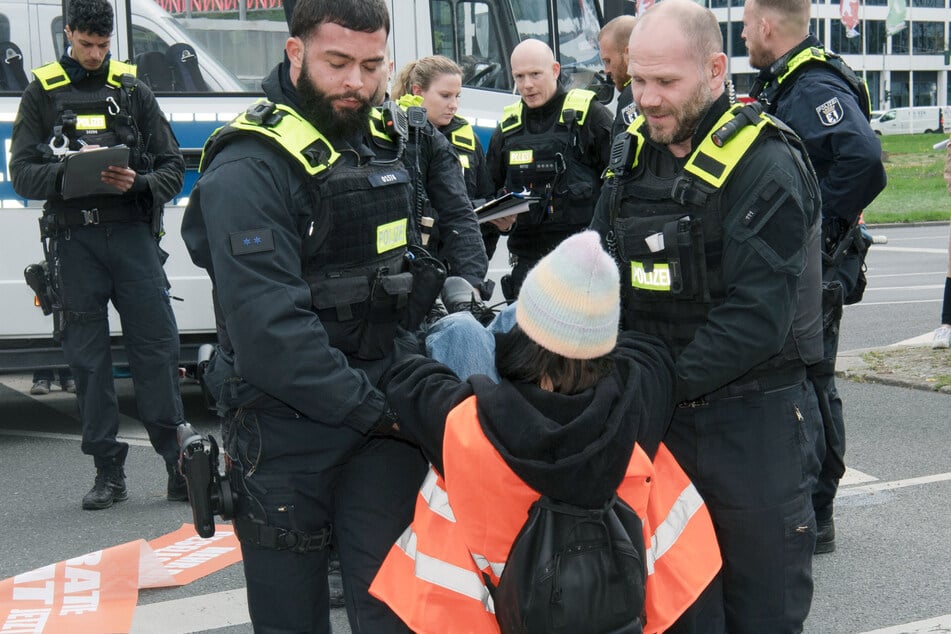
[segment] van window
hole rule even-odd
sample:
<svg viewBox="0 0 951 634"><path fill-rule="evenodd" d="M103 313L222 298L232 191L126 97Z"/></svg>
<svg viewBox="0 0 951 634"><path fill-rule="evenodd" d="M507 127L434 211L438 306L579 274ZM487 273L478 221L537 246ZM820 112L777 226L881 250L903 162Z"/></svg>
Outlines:
<svg viewBox="0 0 951 634"><path fill-rule="evenodd" d="M52 34L52 39L56 52L56 59L58 60L65 52L66 43L64 33L64 20L62 16L58 16L53 19L51 24Z"/></svg>
<svg viewBox="0 0 951 634"><path fill-rule="evenodd" d="M10 25L9 18L4 14L0 14L0 40L8 41L11 40L10 33Z"/></svg>
<svg viewBox="0 0 951 634"><path fill-rule="evenodd" d="M509 91L513 88L506 46L500 35L498 17L493 8L487 2L446 0L431 0L431 10L434 54L444 55L456 61L463 70L463 86L496 89Z"/></svg>
<svg viewBox="0 0 951 634"><path fill-rule="evenodd" d="M881 122L886 122L894 120L898 113L894 110L889 110L882 115L880 119Z"/></svg>

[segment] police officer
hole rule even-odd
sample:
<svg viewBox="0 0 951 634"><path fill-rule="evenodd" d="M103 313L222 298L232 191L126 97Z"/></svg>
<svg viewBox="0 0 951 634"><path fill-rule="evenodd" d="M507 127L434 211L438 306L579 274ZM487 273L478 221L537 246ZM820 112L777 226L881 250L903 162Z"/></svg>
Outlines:
<svg viewBox="0 0 951 634"><path fill-rule="evenodd" d="M462 170L467 196L474 207L481 205L494 196L495 188L488 174L485 163L485 154L482 144L471 123L457 113L462 86L462 70L453 60L441 55L433 55L414 60L404 66L395 82L397 92L405 103L418 105L425 108L428 120L447 140L458 157ZM480 225L487 257L492 258L499 239L499 229L490 222Z"/></svg>
<svg viewBox="0 0 951 634"><path fill-rule="evenodd" d="M560 65L549 47L541 41L529 39L517 44L511 55L512 72L521 100L506 107L502 119L490 139L486 162L495 187L513 192L529 191L540 199L530 211L517 216L507 244L513 266L511 274L502 279L503 294L510 301L516 298L524 277L539 259L549 252L566 237L583 229L589 224L601 185L601 175L608 162L612 119L610 111L595 100L593 92L579 89L567 91L559 84Z"/></svg>
<svg viewBox="0 0 951 634"><path fill-rule="evenodd" d="M782 119L802 138L817 174L822 197L824 355L821 362L810 367L808 372L817 392L822 412L826 450L813 500L818 526L816 553L832 552L835 548L833 505L839 481L844 474L845 430L842 402L835 385L835 367L843 302L851 304L860 300L864 287L863 263L869 244L857 226L861 212L887 185L880 142L868 124L870 113L867 87L838 56L825 50L819 40L809 34L810 0L746 0L742 35L748 48L751 66L760 70L750 94L764 102L767 111Z"/></svg>
<svg viewBox="0 0 951 634"><path fill-rule="evenodd" d="M631 80L627 70L628 63L627 46L636 18L630 15L620 15L608 22L599 32L598 39L600 55L607 79L614 84L618 92L614 122L612 128L612 138L625 131L637 114L630 85Z"/></svg>
<svg viewBox="0 0 951 634"><path fill-rule="evenodd" d="M176 140L150 89L135 77L135 67L111 59L109 51L114 21L112 6L105 0L71 0L64 30L70 46L60 60L33 70L35 78L23 93L13 132L11 170L14 190L25 198L45 200L43 223L48 241L50 272L61 299L65 324L62 346L76 383L83 434L82 451L93 457L97 472L93 488L82 498L83 509L102 509L127 498L124 464L129 445L116 439L119 424L107 312L109 299L120 314L139 416L144 423L155 451L165 459L168 476L167 498L171 500L187 500L185 482L175 468L178 449L175 427L184 420L178 380L179 338L162 264L167 256L159 247L162 205L181 190L185 166ZM100 181L115 191L105 194L62 198L64 158L69 153L125 143L131 150L128 167L111 166L100 174Z"/></svg>
<svg viewBox="0 0 951 634"><path fill-rule="evenodd" d="M819 312L819 194L805 154L792 132L754 106L731 106L724 89L727 62L714 13L687 0L666 0L639 17L630 37L629 56L634 98L640 115L627 135L620 137L592 225L616 254L622 277L622 327L658 335L673 346L677 377L676 408L665 442L696 485L710 510L723 557L722 585L714 583L672 631L801 632L812 598L811 558L815 542L815 525L810 496L820 466L815 451L820 422L815 393L806 381L806 365L822 357Z"/></svg>
<svg viewBox="0 0 951 634"><path fill-rule="evenodd" d="M399 117L370 105L387 73L385 58L390 19L383 0L298 0L291 21L284 59L263 82L265 97L207 142L201 172L183 221L183 237L195 263L208 270L213 282L221 323L218 349L204 377L222 412L224 444L231 463L229 479L237 495L235 528L241 543L250 615L257 632L329 632L327 561L331 540L338 550L351 629L355 632L407 632L405 626L381 603L368 595L367 588L386 552L412 518L414 500L427 466L417 447L373 432L393 427L384 395L374 386L395 355L394 344L417 299L417 273L426 257L408 258L413 208L411 181L400 157L407 138Z"/></svg>

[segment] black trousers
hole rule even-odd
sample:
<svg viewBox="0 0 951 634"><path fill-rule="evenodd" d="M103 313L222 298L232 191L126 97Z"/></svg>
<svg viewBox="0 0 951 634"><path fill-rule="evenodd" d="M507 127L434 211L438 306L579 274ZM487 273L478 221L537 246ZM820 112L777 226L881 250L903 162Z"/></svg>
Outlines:
<svg viewBox="0 0 951 634"><path fill-rule="evenodd" d="M67 317L62 346L75 380L83 435L82 452L93 456L97 467L125 456L128 446L115 440L120 421L114 383L107 305L111 301L119 314L134 387L138 414L145 426L154 449L168 462L176 462L178 452L176 428L184 419L179 387L178 369L180 348L176 323L170 303L167 280L162 265L165 257L146 222L130 222L71 228L61 231L53 240L52 251L60 259L61 294Z"/></svg>
<svg viewBox="0 0 951 634"><path fill-rule="evenodd" d="M821 424L814 389L805 380L792 386L677 407L665 442L704 498L712 517L723 559L721 597L714 596L720 582L715 582L686 616L689 621L692 613L709 616L694 619L695 627L677 627L674 632L712 631L704 626L717 617L716 600L722 601L727 631L733 634L800 633L810 609L813 591L812 558L817 530L810 496L820 469L816 445L821 442Z"/></svg>
<svg viewBox="0 0 951 634"><path fill-rule="evenodd" d="M238 495L237 516L264 521L267 525L312 534L332 524L334 545L338 550L349 622L354 634L406 633L410 630L382 603L368 594L369 585L390 548L413 518L416 495L426 473L426 462L417 447L390 437L365 437L347 427L332 427L303 418L245 409L230 413L223 422L225 445L232 462L229 478ZM330 633L327 570L330 548L304 553L273 549L247 542L240 533L249 609L255 633Z"/></svg>
<svg viewBox="0 0 951 634"><path fill-rule="evenodd" d="M840 303L830 323L824 323L823 338L823 360L807 368L809 378L816 390L823 422L825 452L821 454L822 466L812 497L817 521L826 521L832 518L838 485L845 471L846 434L842 400L836 388L835 375L835 365L839 343L842 307ZM838 282L842 289L842 297L847 296L855 286L863 262L858 254L850 251L845 256L832 277L832 281Z"/></svg>

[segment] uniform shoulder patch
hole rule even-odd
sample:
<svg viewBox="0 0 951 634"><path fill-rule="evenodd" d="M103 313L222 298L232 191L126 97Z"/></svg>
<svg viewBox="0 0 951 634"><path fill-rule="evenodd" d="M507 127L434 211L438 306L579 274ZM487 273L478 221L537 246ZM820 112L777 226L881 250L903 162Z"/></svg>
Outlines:
<svg viewBox="0 0 951 634"><path fill-rule="evenodd" d="M230 233L230 242L233 255L243 255L274 250L274 243L271 229L266 228Z"/></svg>
<svg viewBox="0 0 951 634"><path fill-rule="evenodd" d="M844 111L838 97L834 97L815 108L819 119L822 125L829 127L836 125L844 118Z"/></svg>
<svg viewBox="0 0 951 634"><path fill-rule="evenodd" d="M622 111L622 117L624 124L629 126L637 117L636 103L631 103L625 107Z"/></svg>

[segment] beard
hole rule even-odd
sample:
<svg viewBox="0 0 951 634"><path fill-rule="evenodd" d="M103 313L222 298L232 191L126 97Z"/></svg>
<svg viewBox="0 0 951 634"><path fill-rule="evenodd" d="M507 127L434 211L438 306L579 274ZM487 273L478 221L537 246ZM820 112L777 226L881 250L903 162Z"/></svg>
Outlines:
<svg viewBox="0 0 951 634"><path fill-rule="evenodd" d="M301 114L319 130L325 133L330 133L340 138L347 138L369 132L369 112L372 105L356 92L329 95L317 87L311 80L305 59L296 86L300 102ZM362 104L356 109L344 108L338 110L333 107L334 99L358 99Z"/></svg>
<svg viewBox="0 0 951 634"><path fill-rule="evenodd" d="M651 139L660 144L667 145L680 143L692 137L701 119L710 105L714 100L710 89L706 83L701 83L687 101L680 108L642 108L638 104L638 110L646 116L672 114L676 124L672 130L667 131L662 128L656 127L648 121L648 127Z"/></svg>

